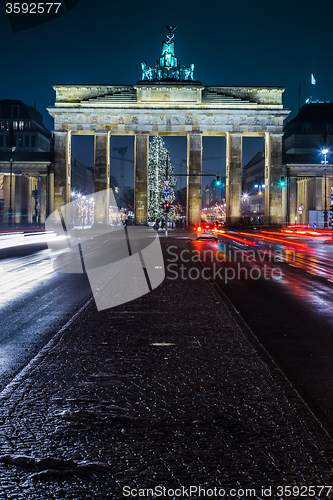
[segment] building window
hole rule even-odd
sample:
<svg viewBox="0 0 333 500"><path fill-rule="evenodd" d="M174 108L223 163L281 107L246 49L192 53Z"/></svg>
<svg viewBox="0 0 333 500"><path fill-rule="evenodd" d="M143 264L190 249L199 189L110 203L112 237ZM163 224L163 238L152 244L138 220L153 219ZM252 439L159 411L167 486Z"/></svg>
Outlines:
<svg viewBox="0 0 333 500"><path fill-rule="evenodd" d="M25 122L25 130L30 130L30 121L26 121L28 122Z"/></svg>
<svg viewBox="0 0 333 500"><path fill-rule="evenodd" d="M24 121L19 121L19 130L24 130Z"/></svg>
<svg viewBox="0 0 333 500"><path fill-rule="evenodd" d="M308 132L312 132L312 124L310 123L303 123L302 126L303 132L310 133Z"/></svg>
<svg viewBox="0 0 333 500"><path fill-rule="evenodd" d="M18 119L19 117L19 106L17 105L12 105L11 109L12 113L12 118L14 119Z"/></svg>
<svg viewBox="0 0 333 500"><path fill-rule="evenodd" d="M18 147L22 147L23 145L23 137L21 134L18 138Z"/></svg>
<svg viewBox="0 0 333 500"><path fill-rule="evenodd" d="M31 147L35 147L36 143L36 138L35 136L31 136Z"/></svg>
<svg viewBox="0 0 333 500"><path fill-rule="evenodd" d="M305 147L309 147L310 145L310 139L308 138L304 138L303 141L303 146Z"/></svg>
<svg viewBox="0 0 333 500"><path fill-rule="evenodd" d="M25 142L24 146L27 147L29 147L29 137L27 134L25 137Z"/></svg>
<svg viewBox="0 0 333 500"><path fill-rule="evenodd" d="M2 135L0 135L0 147L3 147L4 143L4 136Z"/></svg>
<svg viewBox="0 0 333 500"><path fill-rule="evenodd" d="M5 121L1 121L1 129L3 132L6 128L5 123Z"/></svg>
<svg viewBox="0 0 333 500"><path fill-rule="evenodd" d="M18 122L16 121L11 122L13 123L13 130L17 130L18 128Z"/></svg>
<svg viewBox="0 0 333 500"><path fill-rule="evenodd" d="M324 132L326 131L328 133L332 133L332 124L324 124Z"/></svg>
<svg viewBox="0 0 333 500"><path fill-rule="evenodd" d="M10 135L7 135L6 138L6 147L10 148L11 147L11 139ZM13 139L13 143L12 145L15 146L16 146L16 137L14 134Z"/></svg>

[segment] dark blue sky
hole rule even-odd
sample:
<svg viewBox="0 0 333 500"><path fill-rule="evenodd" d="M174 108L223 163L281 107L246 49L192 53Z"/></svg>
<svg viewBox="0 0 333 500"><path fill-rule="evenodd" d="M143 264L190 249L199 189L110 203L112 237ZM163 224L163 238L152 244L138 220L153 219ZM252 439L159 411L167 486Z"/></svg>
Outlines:
<svg viewBox="0 0 333 500"><path fill-rule="evenodd" d="M45 109L54 103L53 84L75 83L80 84L132 84L141 78L141 62L145 61L152 66L160 53L161 43L166 33L165 25L178 25L175 35L176 54L184 64L195 63L195 78L206 85L282 86L287 88L284 94L284 106L292 110L292 116L297 112L299 84L302 90L301 105L310 94L310 74L314 74L317 80L316 97L322 100L333 100L332 32L333 6L331 2L322 0L315 2L281 0L277 2L269 2L261 0L229 2L211 0L210 2L193 1L161 2L154 0L134 1L80 0L77 6L60 18L31 29L13 33L3 7L0 24L2 38L0 94L2 98L20 99L28 104L37 103L37 107L43 114L46 126L52 130L52 121ZM218 156L219 146L211 146L209 151L205 151L206 156ZM178 153L174 161L178 162L185 155L185 150Z"/></svg>

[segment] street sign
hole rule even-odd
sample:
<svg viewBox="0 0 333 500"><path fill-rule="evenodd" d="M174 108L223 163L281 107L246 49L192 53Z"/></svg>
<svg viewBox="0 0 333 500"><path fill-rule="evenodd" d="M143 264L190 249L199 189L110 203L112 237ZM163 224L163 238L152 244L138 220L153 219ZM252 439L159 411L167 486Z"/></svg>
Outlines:
<svg viewBox="0 0 333 500"><path fill-rule="evenodd" d="M165 197L169 197L170 193L171 192L167 189L166 188L163 192L163 193Z"/></svg>
<svg viewBox="0 0 333 500"><path fill-rule="evenodd" d="M317 229L317 223L313 223L312 227L313 229Z"/></svg>
<svg viewBox="0 0 333 500"><path fill-rule="evenodd" d="M301 213L303 211L304 207L305 206L301 205L299 206L298 207L298 211Z"/></svg>
<svg viewBox="0 0 333 500"><path fill-rule="evenodd" d="M330 194L330 198L333 202L333 193L331 196Z"/></svg>
<svg viewBox="0 0 333 500"><path fill-rule="evenodd" d="M163 182L165 185L166 189L169 187L171 180L163 180Z"/></svg>
<svg viewBox="0 0 333 500"><path fill-rule="evenodd" d="M333 194L333 186L330 186L330 189Z"/></svg>

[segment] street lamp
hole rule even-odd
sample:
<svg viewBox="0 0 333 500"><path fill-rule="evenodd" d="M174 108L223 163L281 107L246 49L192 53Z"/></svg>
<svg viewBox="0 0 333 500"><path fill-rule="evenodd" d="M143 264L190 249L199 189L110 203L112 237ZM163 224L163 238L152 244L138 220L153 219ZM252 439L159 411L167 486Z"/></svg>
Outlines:
<svg viewBox="0 0 333 500"><path fill-rule="evenodd" d="M265 188L265 184L262 184L258 183L260 184L255 184L255 188L257 188L258 204L258 209L259 215L258 220L259 226L261 222L261 198L263 195L263 189Z"/></svg>
<svg viewBox="0 0 333 500"><path fill-rule="evenodd" d="M327 221L328 221L327 202L327 180L326 176L327 170L327 155L329 151L329 150L325 148L321 150L321 151L324 156L325 175L324 192L324 228L327 228L328 226Z"/></svg>

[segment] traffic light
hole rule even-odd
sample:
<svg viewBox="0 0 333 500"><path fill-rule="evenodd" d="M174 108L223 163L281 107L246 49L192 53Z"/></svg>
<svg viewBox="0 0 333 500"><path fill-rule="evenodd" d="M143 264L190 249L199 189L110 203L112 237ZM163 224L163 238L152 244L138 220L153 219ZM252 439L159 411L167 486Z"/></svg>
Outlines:
<svg viewBox="0 0 333 500"><path fill-rule="evenodd" d="M170 209L171 204L169 204L171 203L167 201L165 204L165 209L166 213L168 213Z"/></svg>
<svg viewBox="0 0 333 500"><path fill-rule="evenodd" d="M280 187L285 187L286 183L285 176L280 176L280 182L279 180Z"/></svg>
<svg viewBox="0 0 333 500"><path fill-rule="evenodd" d="M219 186L221 185L221 179L220 175L216 175L216 185Z"/></svg>

